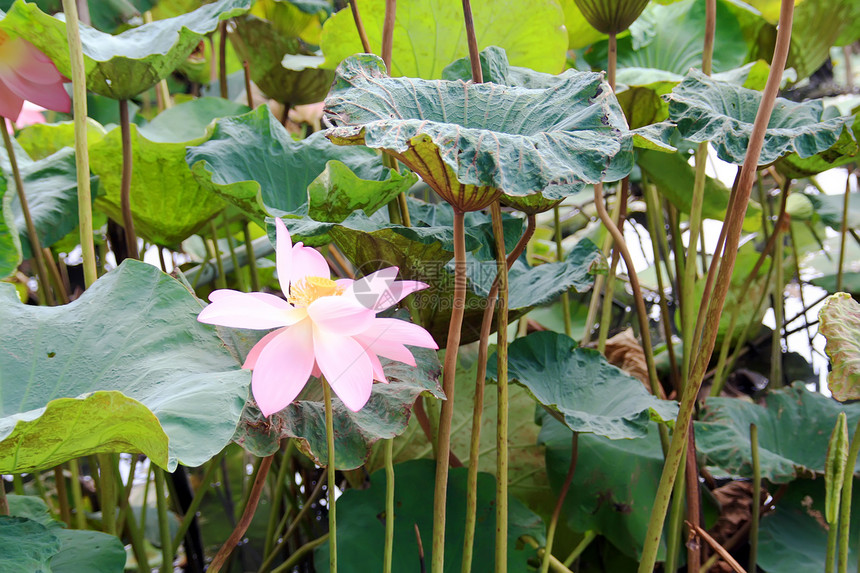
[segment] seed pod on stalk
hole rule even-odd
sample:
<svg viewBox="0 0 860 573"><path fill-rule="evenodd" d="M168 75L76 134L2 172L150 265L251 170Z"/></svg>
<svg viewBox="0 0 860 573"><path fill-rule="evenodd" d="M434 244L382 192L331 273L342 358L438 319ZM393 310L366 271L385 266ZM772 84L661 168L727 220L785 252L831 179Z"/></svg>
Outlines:
<svg viewBox="0 0 860 573"><path fill-rule="evenodd" d="M587 21L596 29L605 34L617 34L627 29L640 15L648 4L648 0L574 0L577 6Z"/></svg>

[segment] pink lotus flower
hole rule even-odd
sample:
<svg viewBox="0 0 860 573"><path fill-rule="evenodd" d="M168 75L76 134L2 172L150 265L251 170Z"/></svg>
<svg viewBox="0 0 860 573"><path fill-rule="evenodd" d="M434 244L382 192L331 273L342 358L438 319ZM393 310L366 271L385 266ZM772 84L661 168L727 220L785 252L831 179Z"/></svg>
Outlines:
<svg viewBox="0 0 860 573"><path fill-rule="evenodd" d="M264 415L268 416L283 409L296 398L311 376L323 376L343 403L352 411L359 411L370 398L373 381L387 382L378 356L416 366L415 359L406 345L437 349L437 345L429 333L419 326L399 319L375 317L377 313L397 303L410 293L428 287L423 283L412 281L395 281L397 267L386 268L354 281L349 279L331 280L328 264L320 253L299 243L294 245L282 220L276 219L276 250L278 278L286 300L267 293L245 293L227 289L213 291L208 299L212 302L197 316L200 322L238 328L257 329L278 328L259 341L249 353L242 368L252 369L252 393Z"/></svg>
<svg viewBox="0 0 860 573"><path fill-rule="evenodd" d="M28 100L45 108L63 112L69 112L71 105L70 99L63 85L64 78L58 71L51 60L31 44L23 39L10 37L7 33L0 31L0 116L8 118L13 122L17 120L22 109L24 101Z"/></svg>
<svg viewBox="0 0 860 573"><path fill-rule="evenodd" d="M40 123L45 123L46 120L42 112L46 109L28 101L24 101L23 107L17 119L14 123L14 128L12 123L7 122L7 130L11 135L16 128L21 129L27 126Z"/></svg>

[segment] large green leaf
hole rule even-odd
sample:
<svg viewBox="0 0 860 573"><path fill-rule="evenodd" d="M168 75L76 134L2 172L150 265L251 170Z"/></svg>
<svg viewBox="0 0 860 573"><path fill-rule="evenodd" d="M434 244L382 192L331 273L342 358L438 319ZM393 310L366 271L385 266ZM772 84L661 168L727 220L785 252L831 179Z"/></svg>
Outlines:
<svg viewBox="0 0 860 573"><path fill-rule="evenodd" d="M860 399L860 305L846 293L838 293L827 298L819 313L819 332L828 340L825 349L831 361L831 370L828 375L828 385L835 399L842 401Z"/></svg>
<svg viewBox="0 0 860 573"><path fill-rule="evenodd" d="M597 350L578 347L573 339L558 333L545 330L514 340L509 347L508 369L509 378L525 387L539 403L575 432L592 433L612 439L641 438L647 436L649 421L670 422L677 416L678 406L675 402L658 399L651 395L640 381L612 365ZM494 354L488 361L488 377L496 378L496 358Z"/></svg>
<svg viewBox="0 0 860 573"><path fill-rule="evenodd" d="M339 127L329 131L329 138L340 144L364 143L370 147L390 150L443 196L490 195L496 190L520 196L541 192L548 198L560 198L578 190L585 184L622 179L632 168L632 139L614 95L601 74L568 70L563 76L566 81L557 87L529 89L519 87L386 77L382 60L372 55L360 55L345 60L338 69L335 85L325 103L328 115Z"/></svg>
<svg viewBox="0 0 860 573"><path fill-rule="evenodd" d="M692 70L668 97L670 118L676 123L682 136L696 143L708 141L716 148L717 154L723 160L738 165L742 164L748 147L753 124L762 98L762 93L709 77L696 70ZM838 111L834 108L824 108L820 100L796 103L778 97L765 134L764 146L757 164L766 165L793 151L802 159L828 149L836 143L846 125L854 118L850 116L837 117Z"/></svg>
<svg viewBox="0 0 860 573"><path fill-rule="evenodd" d="M331 84L333 77L333 71L311 67L299 70L285 68L281 63L286 55L312 55L308 50L302 48L302 44L297 37L291 37L282 35L272 23L250 15L246 15L237 20L237 26L233 42L237 50L248 63L253 82L269 97L292 106L318 102L324 98Z"/></svg>
<svg viewBox="0 0 860 573"><path fill-rule="evenodd" d="M563 12L556 3L548 0L536 0L526 4L515 0L476 0L471 3L479 50L493 44L506 49L513 64L544 72L557 73L564 69L565 55L568 45ZM468 54L461 5L443 0L414 0L400 4L397 8L394 31L392 61L392 75L436 79L441 77L442 69L451 62ZM324 23L321 41L322 50L326 57L326 65L332 68L349 56L363 51L350 9L343 9ZM361 3L360 13L373 53L380 53L385 6L385 0L368 0Z"/></svg>
<svg viewBox="0 0 860 573"><path fill-rule="evenodd" d="M74 149L65 148L39 161L32 161L19 147L16 156L32 219L42 246L47 248L61 239L78 226L78 208L76 161ZM31 254L28 234L7 155L0 150L0 165L6 175L9 187L8 193L11 197L11 211L14 217L14 225L19 235L23 258L29 258ZM91 198L96 199L99 188L97 180L91 180Z"/></svg>
<svg viewBox="0 0 860 573"><path fill-rule="evenodd" d="M251 7L251 0L221 0L205 5L190 13L164 20L155 21L113 36L83 25L80 31L88 90L116 99L128 99L146 90L168 75L187 58L205 35L216 29L221 21L241 14ZM65 21L41 12L37 5L18 0L0 22L0 29L28 40L52 60L63 75L71 78L71 68Z"/></svg>
<svg viewBox="0 0 860 573"><path fill-rule="evenodd" d="M634 439L614 440L591 434L579 435L576 471L564 504L562 517L573 530L578 532L595 531L606 537L612 544L628 556L638 559L641 554L651 510L662 471L664 458L659 439L656 423L650 423L646 437ZM543 426L539 439L546 447L546 465L549 478L555 492L560 490L570 465L572 448L572 431L547 413L542 413ZM658 555L662 559L665 554L665 535L663 535Z"/></svg>
<svg viewBox="0 0 860 573"><path fill-rule="evenodd" d="M395 465L395 516L386 516L386 480L384 471L378 471L371 475L369 489L349 489L337 500L338 520L338 553L349 558L339 560L339 570L348 573L362 573L382 570L385 539L385 519L394 517L394 536L393 571L418 571L419 551L416 528L420 534L424 552L424 564L432 560L433 501L432 493L435 473L435 462L428 460L414 460ZM479 473L477 496L477 523L472 571L479 573L494 572L495 498L495 480L491 474ZM452 468L448 476L445 560L447 571L459 570L462 559L466 498L466 468ZM509 496L508 566L511 571L526 571L530 569L527 561L536 554L532 549L517 541L522 535L529 535L542 544L545 540L545 527L540 518L515 498ZM318 570L325 571L329 558L327 542L315 551L314 560Z"/></svg>
<svg viewBox="0 0 860 573"><path fill-rule="evenodd" d="M201 144L207 140L207 125L215 119L245 112L248 107L219 98L205 97L175 106L161 113L150 123L143 127L131 126L133 161L130 201L137 233L150 241L165 245L177 244L195 232L224 207L224 202L207 188L198 183L185 161L186 147ZM91 170L100 177L105 196L97 200L97 206L117 221L122 221L121 200L122 156L121 128L116 127L103 138L90 146Z"/></svg>
<svg viewBox="0 0 860 573"><path fill-rule="evenodd" d="M32 159L37 160L45 158L55 153L65 147L74 147L75 142L74 135L74 121L67 121L58 123L41 123L28 126L21 130L16 136L16 140ZM87 121L87 139L89 145L103 138L106 132L103 126L88 116Z"/></svg>
<svg viewBox="0 0 860 573"><path fill-rule="evenodd" d="M845 129L833 146L810 157L802 158L797 153L792 153L779 159L776 164L777 170L785 176L796 179L809 177L828 170L856 161L859 148L851 129ZM858 120L854 120L854 131L860 132Z"/></svg>
<svg viewBox="0 0 860 573"><path fill-rule="evenodd" d="M324 173L330 161L342 162L353 172L354 178L344 173L339 174L344 180L332 178L319 180L318 185L339 187L350 182L361 186L371 201L375 195L388 195L394 187L401 191L406 179L395 176L392 171L384 167L378 154L365 148L343 148L330 143L320 131L303 140L295 141L281 124L264 105L241 116L221 119L215 123L211 136L205 143L187 148L186 160L200 184L217 193L242 209L261 224L267 213L276 214L304 212L308 198L308 186ZM350 206L356 209L374 210L367 205L354 199Z"/></svg>
<svg viewBox="0 0 860 573"><path fill-rule="evenodd" d="M334 464L337 468L346 470L362 466L369 457L373 443L381 439L390 439L406 430L412 406L418 396L423 393L440 398L445 398L437 379L441 373L441 366L434 350L411 348L417 363L416 368L382 358L382 365L390 384L375 383L368 403L358 412L349 411L337 397L333 397L335 444ZM287 437L296 438L300 449L320 466L328 464L328 453L326 444L325 413L322 387L318 379L312 378L299 398L283 410L265 419L255 405L248 404L233 440L257 456L271 455L278 449L281 439Z"/></svg>
<svg viewBox="0 0 860 573"><path fill-rule="evenodd" d="M37 307L20 304L12 286L0 289L0 321L3 325L0 342L0 473L19 473L52 467L69 459L95 452L143 452L159 465L173 470L178 462L193 466L200 465L230 442L248 393L249 373L241 370L212 328L195 321L202 305L182 284L148 264L128 259L117 269L102 277L76 301L61 307Z"/></svg>
<svg viewBox="0 0 860 573"><path fill-rule="evenodd" d="M22 259L19 235L14 220L14 215L11 208L12 194L8 188L5 176L0 175L0 279L5 278L15 272Z"/></svg>
<svg viewBox="0 0 860 573"><path fill-rule="evenodd" d="M23 517L13 517L2 515L0 519L0 569L7 571L15 571L41 573L51 573L50 559L60 551L61 542L58 536L45 525Z"/></svg>
<svg viewBox="0 0 860 573"><path fill-rule="evenodd" d="M96 531L64 529L64 524L52 518L47 504L40 497L30 496L8 495L10 515L14 517L26 518L42 525L61 541L59 549L50 559L49 564L51 573L75 573L85 570L89 573L117 573L123 570L126 560L126 553L121 541L115 536Z"/></svg>
<svg viewBox="0 0 860 573"><path fill-rule="evenodd" d="M851 433L860 417L860 404L842 405L830 398L806 390L802 383L797 384L768 393L763 407L743 400L724 398L707 398L701 422L696 422L696 438L698 451L707 458L709 464L717 466L730 473L751 476L752 472L749 432L750 422L758 426L761 473L762 477L774 483L786 483L798 477L823 474L828 440L839 412L845 411Z"/></svg>
<svg viewBox="0 0 860 573"><path fill-rule="evenodd" d="M831 195L817 194L810 194L805 196L807 196L815 211L820 217L822 222L837 231L841 231L845 200L844 194ZM848 208L846 221L848 229L856 229L860 228L860 192L849 193L848 202Z"/></svg>

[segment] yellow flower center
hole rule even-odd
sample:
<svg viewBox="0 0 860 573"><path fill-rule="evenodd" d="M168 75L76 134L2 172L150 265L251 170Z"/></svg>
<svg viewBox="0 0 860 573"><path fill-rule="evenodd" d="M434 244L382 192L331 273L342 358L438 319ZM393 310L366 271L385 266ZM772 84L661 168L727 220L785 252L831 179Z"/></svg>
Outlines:
<svg viewBox="0 0 860 573"><path fill-rule="evenodd" d="M320 277L306 277L290 285L290 293L287 301L296 307L306 307L319 298L327 296L336 296L342 294L344 289L340 287L331 279Z"/></svg>

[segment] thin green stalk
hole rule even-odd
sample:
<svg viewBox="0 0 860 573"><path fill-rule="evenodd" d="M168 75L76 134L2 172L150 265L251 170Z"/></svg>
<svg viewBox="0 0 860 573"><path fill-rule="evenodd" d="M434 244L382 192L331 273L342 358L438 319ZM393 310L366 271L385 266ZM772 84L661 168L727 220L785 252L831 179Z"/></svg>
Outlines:
<svg viewBox="0 0 860 573"><path fill-rule="evenodd" d="M606 283L606 275L600 274L596 278L592 289L592 293L587 315L585 328L581 344L586 345L590 342L593 329L597 315L597 313L601 298L601 294ZM613 236L608 232L604 238L601 251L605 259L608 255L613 243ZM616 201L612 209L612 220L617 221L620 216L621 208L621 201Z"/></svg>
<svg viewBox="0 0 860 573"><path fill-rule="evenodd" d="M773 388L779 388L783 386L782 365L782 337L784 318L784 292L785 288L783 268L784 260L784 238L780 229L774 229L774 235L778 236L774 249L774 255L772 265L774 269L773 302L774 317L775 323L772 335L771 350L771 360L770 381Z"/></svg>
<svg viewBox="0 0 860 573"><path fill-rule="evenodd" d="M116 535L116 502L117 492L115 486L114 472L117 470L114 463L115 454L97 454L99 471L101 475L99 485L103 530L104 532L112 535Z"/></svg>
<svg viewBox="0 0 860 573"><path fill-rule="evenodd" d="M87 117L86 76L79 30L78 13L75 0L63 0L63 11L65 16L67 36L70 52L70 59L73 99L78 212L85 284L87 288L97 279L96 262L93 234L89 160L87 138Z"/></svg>
<svg viewBox="0 0 860 573"><path fill-rule="evenodd" d="M682 335L684 352L681 373L685 386L690 370L691 358L694 351L694 341L695 323L699 304L695 299L695 288L697 280L696 263L698 239L702 224L702 209L704 197L708 143L704 142L699 144L695 154L695 175L689 223L689 236L685 268L682 283Z"/></svg>
<svg viewBox="0 0 860 573"><path fill-rule="evenodd" d="M530 535L523 535L520 539L535 549L539 558L543 559L546 553L545 549L539 546L538 542ZM549 560L551 569L555 573L572 573L564 564L552 555L550 555Z"/></svg>
<svg viewBox="0 0 860 573"><path fill-rule="evenodd" d="M558 497L551 519L547 535L545 551L540 569L541 573L548 573L554 538L558 522L562 510L563 504L571 484L577 463L578 453L578 432L572 432L572 442L571 461L566 476Z"/></svg>
<svg viewBox="0 0 860 573"><path fill-rule="evenodd" d="M60 304L69 304L69 297L64 284L58 267L50 248L42 248L43 255L47 265L48 272L52 282L52 286L56 295L59 299Z"/></svg>
<svg viewBox="0 0 860 573"><path fill-rule="evenodd" d="M836 292L841 292L843 288L843 276L846 247L846 239L848 231L848 218L850 193L851 173L849 172L846 182L846 186L843 201L843 209L840 236L840 248L837 271L836 288Z"/></svg>
<svg viewBox="0 0 860 573"><path fill-rule="evenodd" d="M248 286L238 260L234 245L234 241L231 231L230 233L229 221L226 212L222 212L222 217L225 235L227 242L231 260L233 266L235 279L236 279L239 289L244 292L248 292Z"/></svg>
<svg viewBox="0 0 860 573"><path fill-rule="evenodd" d="M289 439L289 444L286 449L280 457L280 465L275 480L275 488L272 494L264 548L263 555L268 555L271 551L272 547L276 540L275 533L279 520L279 516L281 509L281 503L284 492L287 470L290 465L289 458L292 454L293 447L293 441Z"/></svg>
<svg viewBox="0 0 860 573"><path fill-rule="evenodd" d="M16 495L25 495L25 493L22 476L19 474L13 474L13 490Z"/></svg>
<svg viewBox="0 0 860 573"><path fill-rule="evenodd" d="M649 521L639 569L639 573L652 573L656 564L657 552L675 480L683 453L687 446L688 436L697 397L715 342L717 331L737 253L744 215L748 202L757 164L763 145L765 132L772 112L787 58L790 41L794 4L793 0L782 0L777 36L772 63L767 82L754 124L737 188L738 196L736 206L728 213L724 261L720 268L713 296L709 306L701 351L697 356L683 396L674 432Z"/></svg>
<svg viewBox="0 0 860 573"><path fill-rule="evenodd" d="M138 571L151 571L148 560L145 537L143 533L145 526L138 527L138 524L133 515L126 519L125 526L131 543L132 551L138 564ZM118 490L122 488L122 481L117 471L115 474L115 484ZM134 477L133 471L128 480L130 484L133 484ZM127 497L122 501L125 506L123 509L127 508ZM142 508L146 508L146 503L144 503ZM147 499L145 494L143 500Z"/></svg>
<svg viewBox="0 0 860 573"><path fill-rule="evenodd" d="M250 232L249 222L246 221L243 226L243 235L246 248L250 278L251 287L252 291L256 292L260 291L260 284L253 244Z"/></svg>
<svg viewBox="0 0 860 573"><path fill-rule="evenodd" d="M120 493L119 500L119 512L117 522L117 532L120 537L123 532L128 514L131 511L129 503L129 497L134 484L134 479L139 456L132 455L127 482L124 485L117 471L116 477L117 489Z"/></svg>
<svg viewBox="0 0 860 573"><path fill-rule="evenodd" d="M292 553L288 559L278 567L271 572L274 573L286 573L293 570L293 569L306 555L325 542L325 541L330 539L330 533L326 533L326 534L305 544Z"/></svg>
<svg viewBox="0 0 860 573"><path fill-rule="evenodd" d="M613 250L609 271L606 281L600 320L597 347L600 353L605 354L606 342L608 337L616 280L617 269L620 257L620 250L616 243L616 247ZM618 200L620 208L617 219L611 219L621 233L622 232L626 216L626 211L629 188L629 179L625 178L622 182L621 188Z"/></svg>
<svg viewBox="0 0 860 573"><path fill-rule="evenodd" d="M72 496L72 502L74 510L73 521L72 527L79 529L87 529L86 517L80 481L80 475L79 471L78 460L72 460L69 462L70 476L70 484Z"/></svg>
<svg viewBox="0 0 860 573"><path fill-rule="evenodd" d="M392 569L394 534L394 523L395 517L394 508L395 476L393 464L393 448L394 438L385 441L386 499L385 528L384 563L383 573L391 573Z"/></svg>
<svg viewBox="0 0 860 573"><path fill-rule="evenodd" d="M509 463L508 444L509 412L508 359L507 333L508 323L508 274L501 207L498 200L490 204L494 236L495 236L499 286L497 330L497 387L498 391L497 406L496 464L497 468L496 485L496 528L495 551L495 573L503 573L507 572L508 516L508 467ZM464 0L464 6L468 5L468 0Z"/></svg>
<svg viewBox="0 0 860 573"><path fill-rule="evenodd" d="M442 403L439 418L434 495L434 512L431 569L432 573L443 573L444 561L446 508L451 428L454 410L455 388L455 375L465 306L466 284L466 259L464 213L454 207L453 229L455 272L454 289L443 369L443 388L446 398Z"/></svg>
<svg viewBox="0 0 860 573"><path fill-rule="evenodd" d="M59 507L60 516L62 520L67 526L71 527L71 515L65 478L63 465L61 464L53 469ZM3 489L3 485L0 481L0 489ZM2 507L0 507L0 514L2 514ZM5 493L0 493L1 497ZM0 501L1 506L3 501Z"/></svg>
<svg viewBox="0 0 860 573"><path fill-rule="evenodd" d="M173 554L177 552L194 517L208 490L208 487L218 469L219 463L224 453L223 450L210 460L207 467L190 504L184 515L177 531L173 538L171 545L173 549Z"/></svg>
<svg viewBox="0 0 860 573"><path fill-rule="evenodd" d="M205 241L209 252L210 259L215 259L217 270L217 274L215 278L215 283L218 288L222 289L226 289L227 285L223 262L221 258L221 254L218 245L218 238L217 229L215 225L214 220L210 220L209 225L212 238L211 240Z"/></svg>
<svg viewBox="0 0 860 573"><path fill-rule="evenodd" d="M25 193L21 175L19 170L11 137L7 129L7 119L3 118L2 126L0 126L3 136L5 147L12 171L20 206L24 219L30 246L31 255L36 267L36 272L39 279L40 289L44 292L49 305L53 306L55 302L41 244L31 214L27 197Z"/></svg>
<svg viewBox="0 0 860 573"><path fill-rule="evenodd" d="M156 496L156 503L162 553L162 558L161 573L167 573L173 570L173 546L170 536L169 520L165 487L165 480L164 471L159 467L155 467L154 472L154 476Z"/></svg>
<svg viewBox="0 0 860 573"><path fill-rule="evenodd" d="M678 566L678 558L683 527L685 492L686 492L684 475L680 475L676 481L673 492L668 525L666 560L664 564L664 571L668 573L676 573ZM686 458L686 452L683 457Z"/></svg>
<svg viewBox="0 0 860 573"><path fill-rule="evenodd" d="M323 381L326 422L327 466L328 497L326 506L328 514L330 542L329 547L329 573L337 573L337 544L336 521L336 504L335 493L336 487L335 468L335 451L331 389L327 381Z"/></svg>
<svg viewBox="0 0 860 573"><path fill-rule="evenodd" d="M559 205L553 206L554 226L554 234L556 249L556 260L563 263L564 257L564 253L562 239L562 234ZM564 326L564 332L568 337L572 336L572 327L570 313L570 300L569 293L566 291L561 294L561 298Z"/></svg>
<svg viewBox="0 0 860 573"><path fill-rule="evenodd" d="M584 534L583 538L566 559L563 563L564 566L569 568L574 562L585 550L597 536L596 532L592 530L588 530Z"/></svg>
<svg viewBox="0 0 860 573"><path fill-rule="evenodd" d="M142 497L143 500L148 500L149 489L153 479L154 464L150 462L147 468L147 472L144 484L144 489ZM148 505L148 503L142 504L139 519L140 529L144 531L147 523L146 516Z"/></svg>
<svg viewBox="0 0 860 573"><path fill-rule="evenodd" d="M759 453L758 430L756 424L750 423L750 437L753 471L751 517L751 527L749 535L750 552L749 556L748 571L754 572L757 571L757 560L759 533L759 527L761 503L760 497L761 485L761 470Z"/></svg>
<svg viewBox="0 0 860 573"><path fill-rule="evenodd" d="M129 258L139 259L137 240L134 224L130 198L133 169L133 154L128 104L128 100L124 99L119 101L122 150L121 198L121 208Z"/></svg>
<svg viewBox="0 0 860 573"><path fill-rule="evenodd" d="M225 564L235 548L246 532L256 511L274 455L270 455L261 460L259 469L248 500L243 513L230 536L221 547L207 570L208 573L218 573Z"/></svg>
<svg viewBox="0 0 860 573"><path fill-rule="evenodd" d="M846 463L845 478L842 489L839 524L840 524L838 544L838 573L847 573L849 552L849 546L850 526L854 476L853 472L860 450L860 421L857 422Z"/></svg>

